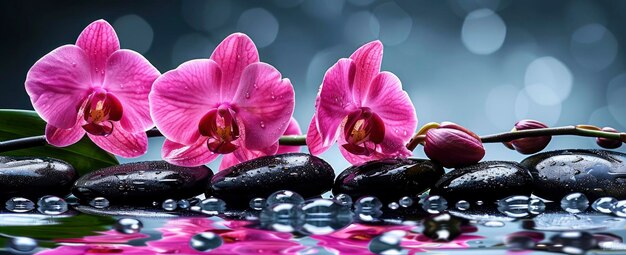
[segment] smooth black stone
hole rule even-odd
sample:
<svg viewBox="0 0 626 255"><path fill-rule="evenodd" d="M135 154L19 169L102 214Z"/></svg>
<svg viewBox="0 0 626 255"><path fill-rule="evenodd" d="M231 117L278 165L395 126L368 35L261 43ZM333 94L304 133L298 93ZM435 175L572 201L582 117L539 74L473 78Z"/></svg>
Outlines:
<svg viewBox="0 0 626 255"><path fill-rule="evenodd" d="M191 167L182 167L173 165L163 161L148 161L118 165L101 169L90 173L83 176L76 181L72 189L72 193L81 200L81 203L86 204L95 197L103 197L107 199L113 204L149 204L155 201L159 203L167 199L180 199L192 197L201 194L207 189L209 179L214 175L207 166Z"/></svg>
<svg viewBox="0 0 626 255"><path fill-rule="evenodd" d="M521 164L527 167L534 177L533 192L535 195L553 201L559 201L568 194L575 192L584 193L591 203L600 197L609 196L614 197L619 200L626 199L626 154L622 153L602 150L560 150L537 154L529 157L522 161Z"/></svg>
<svg viewBox="0 0 626 255"><path fill-rule="evenodd" d="M431 195L439 195L445 198L449 202L449 206L453 207L456 201L463 200L472 202L481 201L485 203L492 202L513 195L523 195L530 196L532 189L532 177L530 173L526 168L515 162L501 161L485 161L477 164L453 170L445 174L435 185L430 192Z"/></svg>
<svg viewBox="0 0 626 255"><path fill-rule="evenodd" d="M69 164L60 160L49 158L20 157L0 156L0 198L3 204L6 199L13 197L24 197L33 200L35 203L39 197L46 195L53 195L62 197L70 193L71 188L78 175L74 168Z"/></svg>
<svg viewBox="0 0 626 255"><path fill-rule="evenodd" d="M317 196L331 189L335 174L331 166L320 158L304 153L290 153L263 157L241 163L219 172L212 178L210 188L207 194L220 198L227 202L228 207L247 207L251 199L259 197L264 198L279 190L289 190L297 193L306 198Z"/></svg>
<svg viewBox="0 0 626 255"><path fill-rule="evenodd" d="M382 160L371 161L360 165L350 167L339 174L332 189L335 195L342 193L351 196L354 201L363 196L375 196L385 203L396 202L401 198L405 196L411 197L415 200L414 205L418 203L415 197L432 186L444 173L443 167L437 163L424 159L384 159Z"/></svg>

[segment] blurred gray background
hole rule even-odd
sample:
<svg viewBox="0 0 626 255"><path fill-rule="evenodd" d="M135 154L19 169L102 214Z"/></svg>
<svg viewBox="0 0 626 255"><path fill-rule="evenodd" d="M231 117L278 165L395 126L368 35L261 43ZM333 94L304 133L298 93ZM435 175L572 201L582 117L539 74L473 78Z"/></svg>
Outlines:
<svg viewBox="0 0 626 255"><path fill-rule="evenodd" d="M347 57L363 43L378 39L385 45L383 68L399 76L415 105L420 125L433 121L454 121L482 135L510 130L517 120L528 118L539 120L551 126L586 123L626 130L626 72L624 67L626 35L626 1L538 1L483 0L411 1L360 0L178 1L14 1L0 2L1 47L0 76L1 85L0 108L32 109L23 85L27 70L39 58L60 45L74 43L81 30L93 20L104 18L116 28L122 47L140 52L162 72L172 69L185 61L196 58L207 58L218 43L229 34L239 31L249 34L259 49L261 60L277 67L284 77L290 78L296 90L296 107L294 115L303 129L307 128L314 110L314 98L326 70L339 58ZM593 139L578 137L556 137L548 149L571 148L597 148ZM498 144L489 144L485 159L519 160L525 157ZM322 156L339 171L350 165L341 157L336 146ZM159 158L162 139L152 139L148 155L131 161ZM424 157L419 147L414 155ZM218 161L209 165L217 169Z"/></svg>

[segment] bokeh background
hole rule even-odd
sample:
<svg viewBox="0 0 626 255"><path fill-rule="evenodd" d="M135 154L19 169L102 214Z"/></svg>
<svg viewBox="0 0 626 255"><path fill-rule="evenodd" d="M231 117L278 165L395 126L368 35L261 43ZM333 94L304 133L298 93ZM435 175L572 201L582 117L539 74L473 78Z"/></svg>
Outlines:
<svg viewBox="0 0 626 255"><path fill-rule="evenodd" d="M290 78L296 90L296 108L294 114L305 132L314 110L314 98L326 70L340 58L347 57L362 44L372 40L381 40L385 46L383 70L394 72L401 79L415 106L421 125L431 121L454 121L482 135L510 130L517 120L528 118L539 120L551 126L586 123L626 130L626 74L624 65L626 38L626 1L592 1L428 0L278 0L260 1L198 0L176 1L37 1L13 0L0 2L0 80L2 88L0 95L0 108L32 109L23 85L27 71L36 60L60 45L73 43L82 29L92 21L102 18L110 22L117 31L122 47L140 52L162 72L172 69L185 61L196 58L207 58L218 43L229 34L239 31L246 33L256 42L262 60L277 67L285 77ZM597 148L593 139L578 137L556 137L548 148ZM496 143L487 146L486 159L520 160L524 157ZM349 165L340 155L336 146L322 156L339 171ZM149 154L139 159L121 160L130 161L159 158L162 139L151 139ZM414 155L424 157L419 148ZM210 166L218 168L215 161Z"/></svg>

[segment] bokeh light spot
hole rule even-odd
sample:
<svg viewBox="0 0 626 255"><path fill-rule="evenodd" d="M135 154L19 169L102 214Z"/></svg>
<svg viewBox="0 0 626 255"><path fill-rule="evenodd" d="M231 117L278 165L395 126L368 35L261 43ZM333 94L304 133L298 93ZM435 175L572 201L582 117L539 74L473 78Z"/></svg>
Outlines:
<svg viewBox="0 0 626 255"><path fill-rule="evenodd" d="M559 104L568 97L572 89L573 79L571 72L564 63L553 57L547 56L538 58L531 62L526 69L524 80L526 91L534 102L541 105L554 105Z"/></svg>
<svg viewBox="0 0 626 255"><path fill-rule="evenodd" d="M112 24L120 40L121 47L134 50L144 55L150 48L152 44L154 36L153 29L147 21L138 15L133 14L129 15L126 15L119 18Z"/></svg>
<svg viewBox="0 0 626 255"><path fill-rule="evenodd" d="M243 12L238 21L237 25L237 29L242 32L245 33L251 37L255 43L257 47L261 48L269 45L276 39L279 29L279 24L277 19L268 11L262 8L254 8Z"/></svg>
<svg viewBox="0 0 626 255"><path fill-rule="evenodd" d="M461 36L462 41L469 51L476 54L485 55L491 54L501 48L504 42L506 35L506 25L499 15L488 9L480 9L470 12L465 19L462 27Z"/></svg>

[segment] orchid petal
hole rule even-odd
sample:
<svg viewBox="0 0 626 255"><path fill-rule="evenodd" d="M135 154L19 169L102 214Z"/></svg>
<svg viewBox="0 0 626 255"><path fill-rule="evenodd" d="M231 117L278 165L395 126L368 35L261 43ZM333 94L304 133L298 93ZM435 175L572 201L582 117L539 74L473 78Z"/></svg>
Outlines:
<svg viewBox="0 0 626 255"><path fill-rule="evenodd" d="M348 59L340 59L337 63L330 68L326 73L321 87L316 117L317 121L318 131L321 136L324 147L329 146L336 138L337 130L344 119L355 105L351 92L351 87L353 86L356 68L352 60Z"/></svg>
<svg viewBox="0 0 626 255"><path fill-rule="evenodd" d="M249 65L242 74L240 84L232 102L236 105L238 115L245 128L246 137L244 141L246 147L255 150L266 148L276 142L286 129L290 118L294 109L294 90L289 79L282 79L280 73L272 66L268 64L259 62Z"/></svg>
<svg viewBox="0 0 626 255"><path fill-rule="evenodd" d="M389 155L381 153L378 149L372 152L368 155L359 155L351 153L342 146L340 145L349 144L341 134L338 139L339 149L344 158L353 165L358 165L372 160L376 160L394 157L393 155Z"/></svg>
<svg viewBox="0 0 626 255"><path fill-rule="evenodd" d="M234 33L223 40L215 49L210 58L216 62L220 67L223 73L222 77L220 90L218 90L222 100L230 100L236 92L239 85L240 85L239 81L246 67L251 64L259 61L259 56L256 47L251 39L246 35L242 33Z"/></svg>
<svg viewBox="0 0 626 255"><path fill-rule="evenodd" d="M310 154L315 155L319 155L326 151L331 147L332 143L325 145L323 144L321 135L319 133L317 127L317 123L316 116L313 116L312 120L310 124L307 132L306 143L309 150ZM333 140L337 138L333 138Z"/></svg>
<svg viewBox="0 0 626 255"><path fill-rule="evenodd" d="M149 96L151 114L156 125L159 129L166 137L174 142L188 145L197 141L199 136L198 127L200 120L210 109L215 108L220 102L216 92L219 90L219 85L221 74L219 67L213 60L191 60L180 65L177 69L169 71L162 75L154 82L152 90Z"/></svg>
<svg viewBox="0 0 626 255"><path fill-rule="evenodd" d="M82 31L77 40L76 45L84 50L89 59L89 66L92 76L92 82L95 84L99 84L104 80L105 68L108 57L116 51L120 49L120 46L118 38L112 26L106 21L101 19L93 22Z"/></svg>
<svg viewBox="0 0 626 255"><path fill-rule="evenodd" d="M66 129L72 128L76 123L78 119L78 111L89 92L91 81L91 76L88 63L89 60L83 50L73 45L67 45L58 48L49 53L36 62L28 72L25 84L26 90L30 97L33 106L42 119L57 128Z"/></svg>
<svg viewBox="0 0 626 255"><path fill-rule="evenodd" d="M370 92L363 104L368 107L382 119L385 125L385 135L382 145L382 152L386 154L400 152L407 154L405 144L409 141L415 130L418 122L414 107L408 94L402 90L402 86L400 81L397 76L389 72L382 72L373 79L370 88Z"/></svg>
<svg viewBox="0 0 626 255"><path fill-rule="evenodd" d="M79 121L76 125L69 129L60 129L53 126L49 124L46 125L45 134L46 139L48 143L54 146L59 147L63 147L71 145L77 142L84 136L85 132L82 128Z"/></svg>
<svg viewBox="0 0 626 255"><path fill-rule="evenodd" d="M207 139L205 138L201 138L194 143L187 145L180 144L170 140L166 139L163 145L162 154L162 158L168 162L176 165L190 167L198 166L206 164L210 162L220 155L216 154L208 150L206 143Z"/></svg>
<svg viewBox="0 0 626 255"><path fill-rule="evenodd" d="M128 133L122 129L119 123L113 121L113 128L112 133L106 136L100 136L87 133L87 134L94 143L106 151L115 155L127 158L131 158L140 156L146 153L148 144L147 136L145 132L135 133Z"/></svg>
<svg viewBox="0 0 626 255"><path fill-rule="evenodd" d="M283 135L299 135L301 134L301 130L299 125L295 118L291 117L290 123L289 124ZM280 145L277 150L276 154L281 154L293 152L299 152L300 150L300 146L294 146Z"/></svg>
<svg viewBox="0 0 626 255"><path fill-rule="evenodd" d="M153 127L153 123L150 114L148 98L153 82L158 78L160 74L158 70L154 67L140 54L130 50L118 50L108 58L104 81L104 88L109 92L114 94L121 102L123 106L123 114L120 123L124 130L133 133L142 132Z"/></svg>
<svg viewBox="0 0 626 255"><path fill-rule="evenodd" d="M381 42L377 40L366 44L357 49L349 58L353 60L356 67L356 72L354 80L353 93L355 100L359 102L365 98L371 89L369 86L374 77L380 72L383 55L383 46Z"/></svg>

